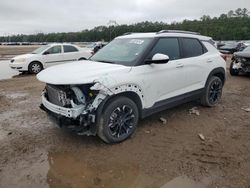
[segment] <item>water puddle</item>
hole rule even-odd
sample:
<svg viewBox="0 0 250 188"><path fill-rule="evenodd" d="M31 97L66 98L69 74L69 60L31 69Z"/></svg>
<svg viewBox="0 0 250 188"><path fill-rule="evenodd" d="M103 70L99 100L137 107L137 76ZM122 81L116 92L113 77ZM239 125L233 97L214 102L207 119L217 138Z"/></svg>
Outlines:
<svg viewBox="0 0 250 188"><path fill-rule="evenodd" d="M19 92L13 93L7 93L1 92L3 93L0 93L1 94L6 96L7 98L12 99L18 99L23 98L29 95L28 93L20 93L22 92L18 93Z"/></svg>
<svg viewBox="0 0 250 188"><path fill-rule="evenodd" d="M160 188L203 188L207 187L207 183L205 182L197 182L185 176L182 176L175 178L169 182L167 183L163 186Z"/></svg>
<svg viewBox="0 0 250 188"><path fill-rule="evenodd" d="M21 74L17 71L13 70L9 67L9 61L5 60L4 61L0 61L0 80L7 79L13 78L12 77Z"/></svg>
<svg viewBox="0 0 250 188"><path fill-rule="evenodd" d="M132 161L116 160L94 160L81 154L64 152L62 153L43 152L39 151L27 156L23 156L21 161L13 163L0 171L0 187L20 187L31 188L35 187L40 188L84 188L159 188L204 188L208 186L208 181L204 183L204 181L196 182L184 176L177 177L166 183L145 174L138 165L131 162ZM102 159L101 155L98 159Z"/></svg>

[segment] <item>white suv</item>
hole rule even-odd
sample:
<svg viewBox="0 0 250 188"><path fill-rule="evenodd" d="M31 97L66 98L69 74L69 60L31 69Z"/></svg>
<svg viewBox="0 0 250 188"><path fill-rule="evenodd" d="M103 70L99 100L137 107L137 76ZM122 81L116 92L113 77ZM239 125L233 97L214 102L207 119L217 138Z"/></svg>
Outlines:
<svg viewBox="0 0 250 188"><path fill-rule="evenodd" d="M43 46L37 49L31 53L17 56L10 60L10 64L9 64L11 68L20 72L23 72L28 71L31 73L38 73L43 69L51 66L78 60L84 60L88 59L91 55L91 51L84 50L75 45L64 43L63 44L59 43L53 43L55 44L51 44Z"/></svg>
<svg viewBox="0 0 250 188"><path fill-rule="evenodd" d="M97 135L107 143L121 142L133 134L137 126L139 119L179 104L194 100L200 100L203 105L211 107L217 104L221 97L225 78L226 63L214 46L211 38L190 32L165 30L157 33L128 33L116 38L106 46L84 63L74 63L53 67L43 71L36 76L39 80L46 83L46 87L42 95L42 103L41 108L57 119L60 126L65 126L81 135Z"/></svg>

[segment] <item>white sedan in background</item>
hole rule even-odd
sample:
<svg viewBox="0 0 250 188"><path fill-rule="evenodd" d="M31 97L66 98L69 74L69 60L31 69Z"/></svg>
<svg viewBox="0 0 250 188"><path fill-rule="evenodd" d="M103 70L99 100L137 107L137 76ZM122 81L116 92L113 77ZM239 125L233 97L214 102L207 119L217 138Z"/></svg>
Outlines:
<svg viewBox="0 0 250 188"><path fill-rule="evenodd" d="M56 44L51 44L44 46L41 47L29 54L20 55L15 57L10 60L10 64L9 64L11 68L20 72L25 72L27 71L35 74L46 68L51 66L78 60L85 60L92 56L92 52L90 50L88 51L80 48L80 47L70 44L68 44L64 43L60 44L54 43Z"/></svg>

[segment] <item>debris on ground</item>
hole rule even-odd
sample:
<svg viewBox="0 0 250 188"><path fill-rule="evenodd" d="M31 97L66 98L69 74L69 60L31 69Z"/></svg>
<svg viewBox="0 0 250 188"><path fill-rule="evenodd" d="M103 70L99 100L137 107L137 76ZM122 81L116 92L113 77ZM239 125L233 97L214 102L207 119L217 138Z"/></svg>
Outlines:
<svg viewBox="0 0 250 188"><path fill-rule="evenodd" d="M8 135L11 135L12 133L13 132L9 132Z"/></svg>
<svg viewBox="0 0 250 188"><path fill-rule="evenodd" d="M194 114L198 116L200 115L200 113L198 109L198 107L194 107L189 110L189 114Z"/></svg>
<svg viewBox="0 0 250 188"><path fill-rule="evenodd" d="M152 132L148 130L145 130L146 135L147 134L150 134Z"/></svg>
<svg viewBox="0 0 250 188"><path fill-rule="evenodd" d="M167 119L166 119L162 117L159 119L163 124L167 124Z"/></svg>
<svg viewBox="0 0 250 188"><path fill-rule="evenodd" d="M205 141L205 138L203 134L199 133L198 135L201 140L204 141Z"/></svg>
<svg viewBox="0 0 250 188"><path fill-rule="evenodd" d="M250 112L250 108L242 108L242 110L247 111L245 112Z"/></svg>

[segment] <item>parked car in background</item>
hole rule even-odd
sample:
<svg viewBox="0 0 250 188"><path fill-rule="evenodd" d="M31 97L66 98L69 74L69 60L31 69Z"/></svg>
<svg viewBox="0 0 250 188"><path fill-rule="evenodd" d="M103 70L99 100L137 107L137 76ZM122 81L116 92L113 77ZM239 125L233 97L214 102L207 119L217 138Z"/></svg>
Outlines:
<svg viewBox="0 0 250 188"><path fill-rule="evenodd" d="M156 33L130 33L116 38L99 51L84 63L74 63L52 67L39 73L36 77L41 81L47 84L42 94L42 101L41 108L57 120L58 124L62 127L66 127L80 135L97 135L104 141L108 143L114 143L123 141L132 135L135 131L140 118L144 118L152 114L174 106L183 103L193 100L200 100L202 105L210 107L215 106L221 99L223 86L225 81L226 63L219 52L211 41L211 37L202 36L197 33L181 31L164 30Z"/></svg>
<svg viewBox="0 0 250 188"><path fill-rule="evenodd" d="M64 43L53 43L55 44L51 44L43 46L37 49L31 53L17 56L11 59L9 64L11 68L20 72L25 72L27 71L31 73L38 73L42 70L46 68L51 66L69 62L79 60L85 60L92 56L91 52L83 49L75 45Z"/></svg>
<svg viewBox="0 0 250 188"><path fill-rule="evenodd" d="M239 42L232 42L228 43L225 43L225 45L219 47L220 52L226 54L232 54L236 52L244 50L248 45L247 43Z"/></svg>
<svg viewBox="0 0 250 188"><path fill-rule="evenodd" d="M92 54L92 55L96 53L97 52L107 44L107 42L95 42L89 45L84 48L85 49L91 52Z"/></svg>
<svg viewBox="0 0 250 188"><path fill-rule="evenodd" d="M244 51L234 53L230 67L230 74L233 76L235 76L239 74L240 73L250 73L250 46L249 46L243 50Z"/></svg>

